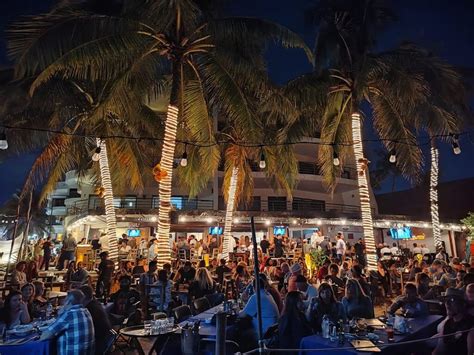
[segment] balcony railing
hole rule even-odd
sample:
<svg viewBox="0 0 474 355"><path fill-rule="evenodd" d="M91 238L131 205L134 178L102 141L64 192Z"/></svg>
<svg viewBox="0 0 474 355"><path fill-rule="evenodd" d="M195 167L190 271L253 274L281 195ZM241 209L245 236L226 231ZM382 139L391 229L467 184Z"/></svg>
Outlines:
<svg viewBox="0 0 474 355"><path fill-rule="evenodd" d="M251 202L246 204L242 203L235 210L250 214L257 215L262 212L267 213L286 215L291 215L305 217L333 217L344 216L357 218L360 217L360 206L329 203L324 201L296 198L290 202L281 197L270 197L267 199L262 199L257 195ZM114 205L120 214L153 214L158 212L159 202L158 197L142 198L130 196L118 196L114 198ZM173 196L171 202L174 210L178 212L212 211L217 210L224 211L226 206L222 197L219 197L217 206L214 206L213 200L207 199L189 199L185 196ZM104 206L103 199L92 195L87 199L82 199L75 202L68 208L67 215L104 214Z"/></svg>

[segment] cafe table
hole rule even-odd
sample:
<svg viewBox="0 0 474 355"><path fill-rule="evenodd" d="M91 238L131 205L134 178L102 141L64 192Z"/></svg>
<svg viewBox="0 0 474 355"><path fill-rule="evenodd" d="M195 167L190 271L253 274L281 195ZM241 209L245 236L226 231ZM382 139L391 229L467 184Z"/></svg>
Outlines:
<svg viewBox="0 0 474 355"><path fill-rule="evenodd" d="M408 345L400 344L396 344L418 339L428 338L436 333L436 328L443 318L441 315L430 315L428 316L408 319L409 332L405 334L395 334L393 342L388 342L388 338L385 329L378 329L373 332L379 337L379 343L375 344L381 350L380 354L401 354L408 353L407 347L412 350L417 346L423 344L417 343ZM327 349L342 348L339 350L331 350L329 354L334 355L363 354L370 353L366 351L357 351L347 339L343 344L339 344L338 341L332 342L328 339L323 338L321 335L313 335L302 338L300 345L300 349L305 350L300 352L301 355L315 354L320 354L323 349Z"/></svg>
<svg viewBox="0 0 474 355"><path fill-rule="evenodd" d="M139 354L144 355L145 353L139 339L148 339L152 340L153 344L148 354L151 355L155 350L157 354L162 353L157 349L163 349L168 341L170 336L180 328L178 326L174 326L173 328L161 333L157 334L153 334L145 331L144 325L137 325L124 328L120 329L120 334L124 336L132 338L136 340L137 348Z"/></svg>
<svg viewBox="0 0 474 355"><path fill-rule="evenodd" d="M199 333L200 335L206 337L215 337L216 333L216 325L210 323L214 315L223 310L223 304L220 304L205 311L191 317L186 320L179 323L180 328L181 328L188 324L191 325L196 322L200 320L200 324ZM176 332L180 333L180 329Z"/></svg>
<svg viewBox="0 0 474 355"><path fill-rule="evenodd" d="M0 355L47 355L52 354L56 352L55 347L54 341L48 340L39 341L37 337L20 338L12 339L4 343L0 343Z"/></svg>

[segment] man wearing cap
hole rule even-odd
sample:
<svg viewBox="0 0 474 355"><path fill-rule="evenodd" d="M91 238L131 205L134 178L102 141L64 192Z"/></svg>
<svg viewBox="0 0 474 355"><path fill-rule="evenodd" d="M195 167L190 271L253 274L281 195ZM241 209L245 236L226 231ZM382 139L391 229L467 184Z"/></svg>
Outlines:
<svg viewBox="0 0 474 355"><path fill-rule="evenodd" d="M302 274L301 265L298 263L294 263L290 268L291 275L288 280L288 287L287 291L289 292L293 291L297 291L297 277Z"/></svg>
<svg viewBox="0 0 474 355"><path fill-rule="evenodd" d="M340 261L338 262L342 262L346 251L346 244L343 237L343 232L341 231L340 230L337 234L336 252L337 258Z"/></svg>
<svg viewBox="0 0 474 355"><path fill-rule="evenodd" d="M464 296L464 292L453 288L448 288L444 297L447 316L438 327L440 337L437 346L432 354L434 355L455 354L474 354L474 317L467 312L467 305Z"/></svg>

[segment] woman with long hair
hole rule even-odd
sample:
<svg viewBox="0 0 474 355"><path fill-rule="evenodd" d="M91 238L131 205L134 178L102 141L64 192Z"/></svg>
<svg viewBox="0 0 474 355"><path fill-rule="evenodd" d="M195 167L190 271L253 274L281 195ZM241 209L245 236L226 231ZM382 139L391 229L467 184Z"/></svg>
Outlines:
<svg viewBox="0 0 474 355"><path fill-rule="evenodd" d="M27 306L30 316L33 316L33 304L35 293L35 289L33 284L31 283L27 283L22 286L20 290L22 294L22 300Z"/></svg>
<svg viewBox="0 0 474 355"><path fill-rule="evenodd" d="M356 318L374 318L374 311L372 303L369 297L365 293L360 284L357 280L353 279L349 279L346 284L345 295L342 300L342 304L344 308L345 313L349 319Z"/></svg>
<svg viewBox="0 0 474 355"><path fill-rule="evenodd" d="M26 272L26 277L28 282L32 282L34 280L38 278L38 270L36 261L32 260L27 263Z"/></svg>
<svg viewBox="0 0 474 355"><path fill-rule="evenodd" d="M189 291L189 295L191 299L195 299L203 297L206 295L216 293L216 286L208 270L204 266L197 269L194 281L190 284Z"/></svg>
<svg viewBox="0 0 474 355"><path fill-rule="evenodd" d="M76 272L76 262L74 261L70 261L67 267L67 269L66 273L64 277L64 291L68 291L70 287L72 275Z"/></svg>
<svg viewBox="0 0 474 355"><path fill-rule="evenodd" d="M250 279L250 275L247 269L246 263L240 262L237 266L233 276L233 278L235 285L235 289L236 289L238 293L242 293L247 285L248 285Z"/></svg>
<svg viewBox="0 0 474 355"><path fill-rule="evenodd" d="M12 290L7 296L5 300L4 307L0 311L0 322L3 322L9 330L10 329L21 324L26 324L31 322L31 320L26 303L22 299L22 294L20 291Z"/></svg>
<svg viewBox="0 0 474 355"><path fill-rule="evenodd" d="M13 285L17 285L20 287L27 283L26 269L27 265L26 261L21 261L16 264L15 268L12 272L11 277L11 284Z"/></svg>
<svg viewBox="0 0 474 355"><path fill-rule="evenodd" d="M304 305L302 295L299 291L291 291L286 296L284 308L278 323L278 348L293 349L299 348L300 341L304 337L312 334L312 330L310 325L306 319L304 313Z"/></svg>
<svg viewBox="0 0 474 355"><path fill-rule="evenodd" d="M318 291L318 297L313 298L312 301L307 310L307 317L313 329L318 332L322 331L321 325L323 317L327 316L331 321L335 323L341 319L345 322L346 316L342 304L336 298L332 287L329 283L325 282L320 285Z"/></svg>

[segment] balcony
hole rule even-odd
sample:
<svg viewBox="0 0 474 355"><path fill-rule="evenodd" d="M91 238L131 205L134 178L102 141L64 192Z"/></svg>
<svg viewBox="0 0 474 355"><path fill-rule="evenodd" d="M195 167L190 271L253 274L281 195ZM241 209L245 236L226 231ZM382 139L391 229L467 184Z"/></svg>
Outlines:
<svg viewBox="0 0 474 355"><path fill-rule="evenodd" d="M236 211L248 215L259 215L290 216L310 218L318 217L329 218L341 217L342 216L349 218L360 218L360 206L328 203L324 201L299 198L294 198L291 202L287 201L286 197L270 196L266 199L261 199L260 196L256 196L247 204L242 203L237 206ZM114 205L118 214L157 214L159 205L159 199L155 196L148 198L141 198L133 196L118 196L114 198ZM216 210L212 200L204 199L189 199L185 196L173 196L171 200L173 210L178 213L192 213L225 211L226 207L223 197L219 196L217 209ZM96 196L90 196L89 199L81 199L69 206L67 212L68 216L94 214L104 214L104 208L103 199Z"/></svg>

